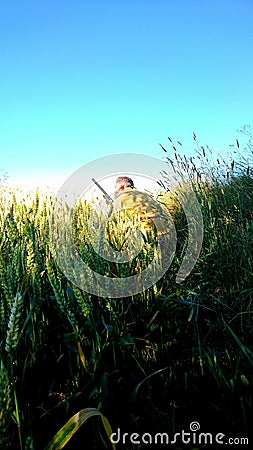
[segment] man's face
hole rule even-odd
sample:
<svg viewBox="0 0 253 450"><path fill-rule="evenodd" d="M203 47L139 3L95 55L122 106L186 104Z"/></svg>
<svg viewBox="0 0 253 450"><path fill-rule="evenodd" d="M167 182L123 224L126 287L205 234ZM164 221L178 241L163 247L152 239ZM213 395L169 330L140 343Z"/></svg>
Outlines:
<svg viewBox="0 0 253 450"><path fill-rule="evenodd" d="M120 182L116 182L115 189L116 192L120 192L124 190L124 185Z"/></svg>
<svg viewBox="0 0 253 450"><path fill-rule="evenodd" d="M120 182L116 182L115 187L115 193L116 195L120 194L121 190L122 192L122 187Z"/></svg>

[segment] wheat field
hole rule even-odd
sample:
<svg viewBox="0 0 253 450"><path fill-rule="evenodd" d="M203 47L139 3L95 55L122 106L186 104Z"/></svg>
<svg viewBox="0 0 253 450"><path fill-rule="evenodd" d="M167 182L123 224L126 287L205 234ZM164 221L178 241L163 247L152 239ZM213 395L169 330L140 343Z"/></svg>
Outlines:
<svg viewBox="0 0 253 450"><path fill-rule="evenodd" d="M50 238L49 218L54 196L36 191L24 196L12 192L5 186L1 186L0 223L0 349L0 447L7 450L49 449L116 448L109 440L110 433L119 427L124 431L155 432L168 431L172 433L196 419L206 431L218 430L229 434L248 435L253 409L252 387L253 381L253 253L253 183L251 166L238 154L232 162L216 161L215 167L209 165L208 147L199 146L197 150L202 171L196 166L195 161L182 157L176 148L173 159L165 153L168 164L177 163L177 167L187 173L200 204L204 223L204 238L201 253L195 266L188 278L181 284L175 283L175 276L184 256L187 240L187 224L184 212L174 192L160 194L159 199L170 209L177 231L177 247L173 262L163 278L148 289L133 296L114 298L93 295L83 291L68 279L58 266ZM128 263L109 263L94 251L87 226L93 205L81 201L76 205L73 221L73 233L75 245L81 257L94 270L109 277L126 277L142 271L153 260L155 235L150 234L138 256ZM129 217L118 216L104 231L112 249L127 249L126 234L129 228L139 226L138 221L132 222ZM145 444L129 445L117 444L116 449L143 448Z"/></svg>

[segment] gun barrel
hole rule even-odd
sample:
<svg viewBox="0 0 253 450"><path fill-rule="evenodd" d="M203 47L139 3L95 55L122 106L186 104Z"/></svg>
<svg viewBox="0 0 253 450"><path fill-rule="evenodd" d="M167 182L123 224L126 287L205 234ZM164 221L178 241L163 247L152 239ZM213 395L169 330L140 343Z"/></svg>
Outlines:
<svg viewBox="0 0 253 450"><path fill-rule="evenodd" d="M110 196L97 181L93 178L91 178L94 183L103 193L105 197L108 202L113 202L113 200Z"/></svg>

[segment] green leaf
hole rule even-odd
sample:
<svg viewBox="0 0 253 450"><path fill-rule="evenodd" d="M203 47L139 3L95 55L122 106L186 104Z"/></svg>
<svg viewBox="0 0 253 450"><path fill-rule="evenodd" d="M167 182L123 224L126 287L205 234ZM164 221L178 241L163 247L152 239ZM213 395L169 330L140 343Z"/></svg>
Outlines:
<svg viewBox="0 0 253 450"><path fill-rule="evenodd" d="M59 450L63 448L68 442L77 430L82 426L85 421L91 417L98 416L102 417L102 422L104 426L105 431L109 439L112 433L111 427L108 420L106 418L98 409L94 408L85 408L80 411L70 418L68 422L58 431L54 437L50 442L45 448L45 450ZM116 450L115 445L110 441L113 449Z"/></svg>
<svg viewBox="0 0 253 450"><path fill-rule="evenodd" d="M168 367L164 367L166 368L160 369L152 373L146 377L137 385L133 391L131 396L132 402L134 402L137 394L140 388L144 382L156 375L168 369Z"/></svg>
<svg viewBox="0 0 253 450"><path fill-rule="evenodd" d="M230 332L233 337L237 343L240 348L242 352L246 357L249 361L252 366L253 366L253 357L252 353L247 346L244 345L239 338L230 327L223 319L223 321L225 325Z"/></svg>

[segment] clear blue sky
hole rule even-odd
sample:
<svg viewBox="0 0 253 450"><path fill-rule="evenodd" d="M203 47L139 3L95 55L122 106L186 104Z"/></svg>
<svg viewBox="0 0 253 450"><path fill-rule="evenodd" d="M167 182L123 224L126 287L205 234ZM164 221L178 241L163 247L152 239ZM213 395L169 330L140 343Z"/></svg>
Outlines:
<svg viewBox="0 0 253 450"><path fill-rule="evenodd" d="M193 148L192 132L196 133L201 144L218 147L221 152L238 137L237 129L246 124L253 124L253 61L252 57L253 35L253 0L156 0L46 1L0 0L1 25L0 30L0 140L1 168L9 173L9 181L34 179L41 180L67 176L88 161L104 155L119 152L138 152L161 157L157 142L169 147L168 136L181 141L189 155Z"/></svg>

